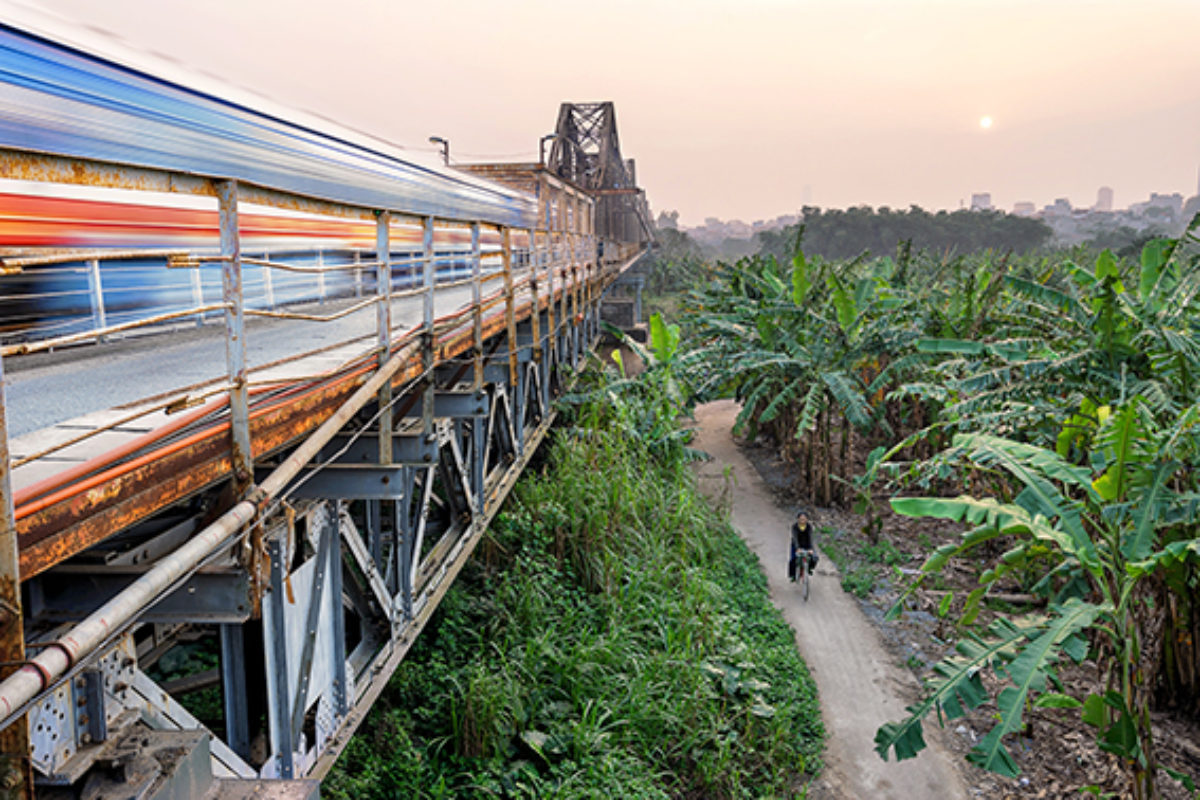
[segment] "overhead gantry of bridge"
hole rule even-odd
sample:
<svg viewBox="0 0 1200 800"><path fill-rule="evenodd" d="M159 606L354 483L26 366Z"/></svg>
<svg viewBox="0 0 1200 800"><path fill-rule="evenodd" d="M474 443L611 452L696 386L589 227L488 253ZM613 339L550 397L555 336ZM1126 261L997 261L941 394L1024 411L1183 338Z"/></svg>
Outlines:
<svg viewBox="0 0 1200 800"><path fill-rule="evenodd" d="M548 163L449 168L321 120L307 119L25 12L7 9L0 30L0 657L0 746L11 767L4 783L26 798L112 790L136 798L212 794L307 797L333 762L463 565L554 419L554 403L600 333L599 310L608 289L643 252L651 231L644 198L618 148L612 104L564 105ZM208 653L213 667L180 676L162 668L164 658L183 649ZM211 686L220 690L220 719L201 718L188 696Z"/></svg>

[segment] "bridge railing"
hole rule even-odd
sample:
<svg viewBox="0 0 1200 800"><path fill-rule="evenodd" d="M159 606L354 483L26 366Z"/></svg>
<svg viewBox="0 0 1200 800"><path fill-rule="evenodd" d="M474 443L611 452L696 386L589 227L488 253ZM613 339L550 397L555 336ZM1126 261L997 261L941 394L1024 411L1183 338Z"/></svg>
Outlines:
<svg viewBox="0 0 1200 800"><path fill-rule="evenodd" d="M221 256L208 250L96 251L10 256L0 259L0 343L0 354L14 356L84 343L103 342L115 336L190 325L201 326L225 310L221 302ZM260 256L242 255L244 315L259 318L332 321L379 302L374 250L321 248L314 250L262 251ZM458 247L438 249L435 285L440 289L471 283L471 250ZM392 298L417 295L423 256L406 249L392 254ZM499 277L498 244L483 248L484 275ZM331 304L338 309L327 314L300 310ZM514 255L518 264L529 259L527 253Z"/></svg>
<svg viewBox="0 0 1200 800"><path fill-rule="evenodd" d="M0 346L0 357L14 357L87 342L101 342L115 335L160 327L165 323L191 319L201 325L209 315L222 317L227 361L226 380L193 389L187 395L153 403L101 425L23 455L11 466L20 467L123 425L175 407L190 407L224 394L230 409L234 450L239 456L238 472L250 474L247 390L278 385L278 379L249 380L246 361L247 317L330 323L376 307L374 331L368 334L360 325L347 340L375 339L374 352L382 353L401 343L391 316L394 302L407 297L423 297L421 327L431 331L434 290L474 284L473 302L484 313L503 300L506 318L513 318L518 293L532 293L538 307L548 302L545 295L561 297L560 318L566 315L570 288L581 278L575 266L595 256L596 243L589 234L563 230L512 229L502 226L380 212L376 214L376 250L356 250L341 261L327 259L322 250L315 251L315 263L244 255L240 252L237 188L232 182L218 182L224 252L186 250L61 252L5 258L6 275L17 275L32 269L87 263L92 327L69 334ZM159 259L158 273L192 271L193 300L211 300L211 290L198 289L201 269L221 267L222 301L162 311L150 304L139 317L136 311L125 312L135 318L110 324L98 273L102 263ZM293 300L312 300L314 287L322 297L330 293L324 279L330 275L352 275L353 296L336 311L321 314L274 304L272 274L299 274L310 281ZM25 506L50 490L61 488L61 481L43 482L16 491L18 517ZM416 231L422 241L417 249L392 250L397 231L409 245ZM313 351L299 351L270 361L271 368L302 359ZM126 288L154 294L161 283L152 279ZM258 270L258 292L250 291L245 266ZM490 292L482 306L484 286L503 279L505 286ZM364 213L351 207L333 208L341 216ZM410 336L420 333L416 327L406 330ZM348 294L342 286L335 293Z"/></svg>

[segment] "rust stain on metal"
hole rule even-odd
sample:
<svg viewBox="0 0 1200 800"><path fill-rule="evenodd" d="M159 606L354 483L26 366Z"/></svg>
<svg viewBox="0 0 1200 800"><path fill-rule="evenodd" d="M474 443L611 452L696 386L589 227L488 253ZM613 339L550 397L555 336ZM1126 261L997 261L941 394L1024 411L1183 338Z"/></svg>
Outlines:
<svg viewBox="0 0 1200 800"><path fill-rule="evenodd" d="M192 194L215 194L209 181L198 178L186 178L161 171L35 153L8 150L0 152L0 174L13 179L152 191L171 191Z"/></svg>
<svg viewBox="0 0 1200 800"><path fill-rule="evenodd" d="M83 501L90 505L97 506L102 505L116 497L119 488L117 484L113 483L108 483L92 489L87 492L83 495Z"/></svg>
<svg viewBox="0 0 1200 800"><path fill-rule="evenodd" d="M227 424L210 429L205 438L191 446L116 477L99 493L91 492L64 500L21 520L17 525L21 551L21 578L25 580L101 541L116 532L166 507L231 476ZM340 384L323 387L289 403L258 411L251 421L256 457L262 457L298 439L315 428L332 413L353 390L357 382L348 380Z"/></svg>

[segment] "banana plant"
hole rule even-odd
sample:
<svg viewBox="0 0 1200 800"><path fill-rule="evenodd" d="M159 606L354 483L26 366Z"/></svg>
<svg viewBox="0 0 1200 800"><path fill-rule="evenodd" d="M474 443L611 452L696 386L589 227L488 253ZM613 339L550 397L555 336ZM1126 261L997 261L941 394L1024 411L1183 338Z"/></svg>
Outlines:
<svg viewBox="0 0 1200 800"><path fill-rule="evenodd" d="M1103 251L1089 268L1071 264L1039 274L1004 274L1004 295L993 324L978 337L924 337L916 348L937 361L935 372L910 386L912 396L938 395L947 403L942 422L959 431L998 427L1044 437L1058 433L1050 424L1084 400L1098 407L1121 396L1143 395L1155 413L1176 413L1194 398L1193 384L1200 372L1200 276L1189 248L1163 239L1147 244L1137 270L1122 267L1109 251Z"/></svg>
<svg viewBox="0 0 1200 800"><path fill-rule="evenodd" d="M1017 774L1017 764L1005 747L1005 737L1020 730L1029 705L1081 709L1084 719L1097 727L1097 746L1120 757L1128 770L1131 797L1141 800L1158 798L1155 753L1149 711L1152 654L1143 651L1145 634L1162 611L1148 601L1151 581L1181 563L1200 561L1200 531L1195 514L1198 499L1196 467L1200 460L1200 403L1194 404L1165 426L1158 423L1144 397L1136 396L1123 405L1071 420L1070 439L1087 438L1085 465L1074 464L1054 450L983 433L958 434L944 458L947 462L1002 474L1022 489L1009 503L990 498L894 498L893 510L909 516L942 518L969 523L960 541L937 549L922 566L920 579L939 572L950 559L1003 536L1014 545L980 575L978 587L968 596L963 614L970 619L992 587L1015 571L1037 563L1050 563L1043 586L1057 591L1044 618L1027 621L999 619L982 634L969 634L935 671L931 694L902 720L881 726L875 739L880 756L912 757L924 747L920 721L935 709L941 718L955 719L989 699L979 673L988 669L1006 685L996 697L997 723L970 753L971 763L1008 776ZM1088 653L1084 633L1106 644L1090 653L1099 662L1103 690L1082 699L1065 694L1055 672L1065 657L1079 663Z"/></svg>
<svg viewBox="0 0 1200 800"><path fill-rule="evenodd" d="M626 430L628 434L645 442L650 452L659 455L679 450L685 458L702 458L702 454L685 446L691 434L677 425L678 417L691 413L693 398L682 375L686 366L686 357L680 346L681 330L679 325L666 323L662 316L657 313L651 316L649 324L650 346L646 347L615 327L606 325L608 332L617 338L641 360L645 369L636 377L629 375L619 351L614 351L611 355L619 373L613 379L605 381L599 388L617 424Z"/></svg>
<svg viewBox="0 0 1200 800"><path fill-rule="evenodd" d="M693 295L694 305L703 309L689 319L696 332L695 364L699 370L693 381L702 396L732 395L742 403L736 426L755 437L760 429L769 431L796 457L803 460L816 503L828 503L834 493L843 494L841 482L851 479L851 442L855 432L886 431L888 426L865 390L874 374L863 365L875 363L897 342L896 313L904 303L887 281L896 266L889 260L857 261L835 266L816 258L810 262L797 246L787 270L773 256L746 258L733 265L718 265L712 282ZM840 426L836 444L831 431Z"/></svg>

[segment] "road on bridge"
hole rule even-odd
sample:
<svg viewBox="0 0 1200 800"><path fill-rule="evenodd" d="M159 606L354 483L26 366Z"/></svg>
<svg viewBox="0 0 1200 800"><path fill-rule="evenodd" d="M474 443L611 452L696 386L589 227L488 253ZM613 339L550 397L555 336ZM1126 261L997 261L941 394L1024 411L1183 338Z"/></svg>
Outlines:
<svg viewBox="0 0 1200 800"><path fill-rule="evenodd" d="M934 732L926 730L929 746L918 758L899 763L882 761L873 749L874 734L881 723L901 718L914 683L910 675L895 665L853 598L842 591L835 566L823 557L813 580L809 602L803 602L797 586L785 578L790 513L776 505L770 491L736 445L730 433L740 406L733 401L719 401L696 408L697 436L692 445L714 457L698 469L702 487L710 497L722 492L727 468L732 479L732 523L762 563L773 600L795 631L798 647L816 682L828 739L825 770L809 795L818 798L909 800L913 798L966 798L969 793Z"/></svg>

